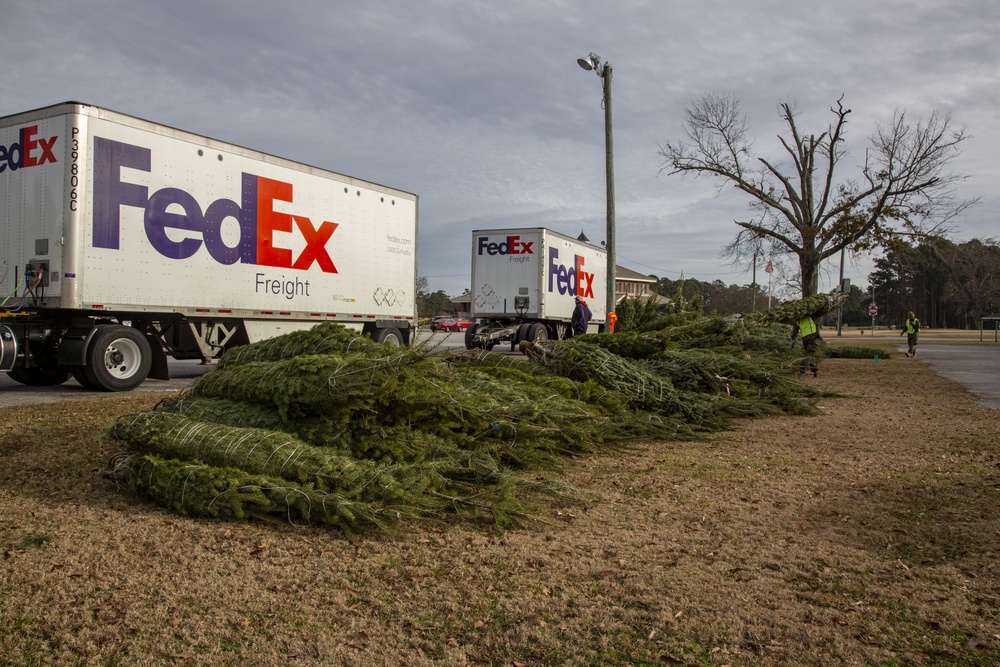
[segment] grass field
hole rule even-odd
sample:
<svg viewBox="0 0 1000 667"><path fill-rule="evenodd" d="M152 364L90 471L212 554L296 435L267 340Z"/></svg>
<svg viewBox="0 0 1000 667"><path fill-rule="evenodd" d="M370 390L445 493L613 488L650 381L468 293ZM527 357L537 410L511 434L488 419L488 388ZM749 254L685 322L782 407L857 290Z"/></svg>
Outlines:
<svg viewBox="0 0 1000 667"><path fill-rule="evenodd" d="M1000 665L1000 411L980 407L966 390L937 376L922 362L895 354L877 364L865 359L824 359L819 377L805 380L826 391L817 416L750 419L700 441L647 443L629 452L574 459L542 476L574 486L586 500L575 502L537 499L535 522L523 530L499 532L486 525L427 523L398 533L349 541L333 531L293 526L189 520L142 502L101 475L116 450L105 434L114 417L153 406L158 396L120 396L0 410L0 665L713 665L943 665ZM829 343L901 345L897 332L824 332ZM946 337L978 344L979 332L923 333L921 345Z"/></svg>

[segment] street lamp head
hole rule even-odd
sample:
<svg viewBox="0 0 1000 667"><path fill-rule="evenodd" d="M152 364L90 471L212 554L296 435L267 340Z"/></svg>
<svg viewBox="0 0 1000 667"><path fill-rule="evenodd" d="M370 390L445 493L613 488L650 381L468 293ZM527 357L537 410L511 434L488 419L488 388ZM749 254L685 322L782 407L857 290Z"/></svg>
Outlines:
<svg viewBox="0 0 1000 667"><path fill-rule="evenodd" d="M577 62L584 70L590 71L600 67L600 56L591 52L588 58L580 58Z"/></svg>

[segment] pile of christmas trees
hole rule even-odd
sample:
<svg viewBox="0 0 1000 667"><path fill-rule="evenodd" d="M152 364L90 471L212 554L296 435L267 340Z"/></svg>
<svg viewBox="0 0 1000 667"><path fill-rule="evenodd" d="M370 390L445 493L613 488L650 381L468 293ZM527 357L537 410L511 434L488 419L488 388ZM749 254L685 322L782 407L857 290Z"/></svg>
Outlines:
<svg viewBox="0 0 1000 667"><path fill-rule="evenodd" d="M384 528L409 518L484 517L500 525L517 525L526 514L523 491L569 493L526 472L549 468L570 456L619 447L635 441L670 441L725 427L730 417L782 411L808 413L815 392L792 380L783 327L723 318L686 316L654 323L649 330L547 342L524 358L483 351L435 352L428 348L400 348L375 343L350 330L329 323L234 350L182 395L148 412L121 418L112 431L125 450L115 474L145 498L186 515L235 519L269 519L335 526L349 533Z"/></svg>

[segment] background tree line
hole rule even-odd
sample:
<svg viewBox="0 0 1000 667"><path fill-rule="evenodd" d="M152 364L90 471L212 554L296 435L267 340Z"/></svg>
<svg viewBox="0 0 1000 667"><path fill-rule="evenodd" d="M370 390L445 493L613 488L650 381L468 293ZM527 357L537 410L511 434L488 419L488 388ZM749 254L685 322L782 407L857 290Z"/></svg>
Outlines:
<svg viewBox="0 0 1000 667"><path fill-rule="evenodd" d="M455 315L459 310L452 300L442 289L433 293L429 291L429 283L427 277L421 276L416 279L416 300L418 317L424 318L438 316L448 316Z"/></svg>
<svg viewBox="0 0 1000 667"><path fill-rule="evenodd" d="M908 311L914 311L926 327L979 329L981 316L1000 315L1000 245L992 239L956 243L940 237L932 237L915 246L895 242L875 264L875 269L868 277L870 288L866 291L856 285L850 285L850 295L841 312L841 322L847 326L870 326L869 306L873 303L879 308L875 323L880 326L897 326L905 320ZM748 285L727 285L721 281L704 282L693 278L681 279L658 278L652 289L660 295L689 303L700 303L703 313L723 315L765 310L783 301L768 293L759 285L754 289ZM827 325L835 324L835 315L828 315Z"/></svg>
<svg viewBox="0 0 1000 667"><path fill-rule="evenodd" d="M897 324L905 320L907 311L913 310L925 326L940 328L980 328L979 317L1000 314L1000 247L992 238L982 241L977 239L957 244L942 238L932 238L917 246L897 244L887 249L885 256L875 261L875 270L868 278L874 292L874 301L879 309L878 324Z"/></svg>

